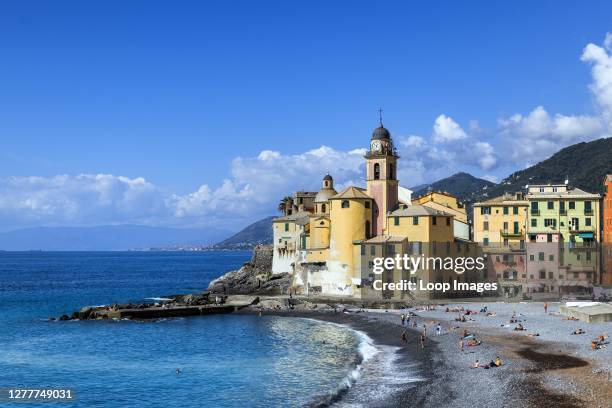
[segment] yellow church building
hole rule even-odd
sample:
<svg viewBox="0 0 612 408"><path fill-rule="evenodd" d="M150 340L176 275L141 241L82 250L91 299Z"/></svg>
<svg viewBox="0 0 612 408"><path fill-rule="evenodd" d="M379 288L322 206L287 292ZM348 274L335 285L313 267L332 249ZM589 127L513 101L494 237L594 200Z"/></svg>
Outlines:
<svg viewBox="0 0 612 408"><path fill-rule="evenodd" d="M362 297L367 295L401 299L407 297L408 293L375 293L371 290L372 265L371 258L373 254L404 253L416 250L429 253L427 248L437 248L445 254L474 252L474 247L469 240L457 237L455 233L456 220L468 224L465 210L458 200L447 193L442 196L432 195L419 201L407 202L399 198L400 185L397 176L397 162L399 158L390 133L381 122L372 134L369 148L364 157L366 164L366 188L350 186L337 193L334 187L332 175L323 176L320 190L316 192L301 192L294 194L292 201L285 209L285 215L273 220L274 246L273 273L290 273L294 275L294 290L299 293L332 296ZM420 278L426 281L446 281L449 277L436 271L420 271ZM299 203L299 197L314 197L313 201ZM395 279L399 276L392 274L384 274L383 279Z"/></svg>

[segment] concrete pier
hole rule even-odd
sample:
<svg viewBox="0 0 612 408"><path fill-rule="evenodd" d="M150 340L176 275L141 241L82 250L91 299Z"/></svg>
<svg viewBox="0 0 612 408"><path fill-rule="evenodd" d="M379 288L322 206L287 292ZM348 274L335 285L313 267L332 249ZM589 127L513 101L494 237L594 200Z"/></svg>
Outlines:
<svg viewBox="0 0 612 408"><path fill-rule="evenodd" d="M92 311L93 316L89 318L100 319L122 319L126 318L133 319L150 319L174 317L194 316L214 314L227 314L248 306L259 302L259 298L254 296L238 296L229 296L223 304L187 305L165 304L165 305L140 308L119 308L114 310L108 308L96 309Z"/></svg>

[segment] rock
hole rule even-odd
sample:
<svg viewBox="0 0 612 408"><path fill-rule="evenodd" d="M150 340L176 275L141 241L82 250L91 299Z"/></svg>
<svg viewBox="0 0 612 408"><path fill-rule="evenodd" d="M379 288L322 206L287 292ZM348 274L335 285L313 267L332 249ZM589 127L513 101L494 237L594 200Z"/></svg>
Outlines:
<svg viewBox="0 0 612 408"><path fill-rule="evenodd" d="M211 293L236 294L252 294L273 295L286 294L291 284L291 276L287 274L272 275L271 271L272 265L273 247L269 245L261 245L254 248L252 259L244 264L239 270L229 272L211 282L208 289Z"/></svg>
<svg viewBox="0 0 612 408"><path fill-rule="evenodd" d="M70 319L70 317L69 316L64 314L65 315L61 315L58 320L63 321L71 320Z"/></svg>

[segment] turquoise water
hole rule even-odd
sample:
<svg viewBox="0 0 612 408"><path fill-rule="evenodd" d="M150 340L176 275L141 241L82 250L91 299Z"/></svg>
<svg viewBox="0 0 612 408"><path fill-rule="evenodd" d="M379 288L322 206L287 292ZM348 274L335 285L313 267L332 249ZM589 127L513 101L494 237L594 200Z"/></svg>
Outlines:
<svg viewBox="0 0 612 408"><path fill-rule="evenodd" d="M266 316L224 315L160 320L149 322L123 321L47 321L48 317L71 312L85 305L98 305L119 302L139 302L149 297L201 291L214 278L229 270L237 268L251 257L247 252L165 253L134 252L116 253L20 253L0 252L0 388L73 388L76 401L52 406L93 407L152 407L173 406L258 407L307 405L317 398L334 394L346 381L358 360L357 350L362 340L358 334L344 327L305 319ZM11 406L50 406L46 403Z"/></svg>

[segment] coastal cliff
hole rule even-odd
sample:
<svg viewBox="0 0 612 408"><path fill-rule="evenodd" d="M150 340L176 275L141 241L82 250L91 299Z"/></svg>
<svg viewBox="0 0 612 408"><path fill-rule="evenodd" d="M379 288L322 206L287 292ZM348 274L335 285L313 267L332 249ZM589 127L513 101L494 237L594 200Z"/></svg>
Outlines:
<svg viewBox="0 0 612 408"><path fill-rule="evenodd" d="M273 247L270 245L259 245L254 248L251 260L247 262L238 270L229 272L211 282L207 290L212 293L216 293L232 295L259 294L257 295L278 295L288 293L292 278L288 273L272 275L272 269Z"/></svg>

